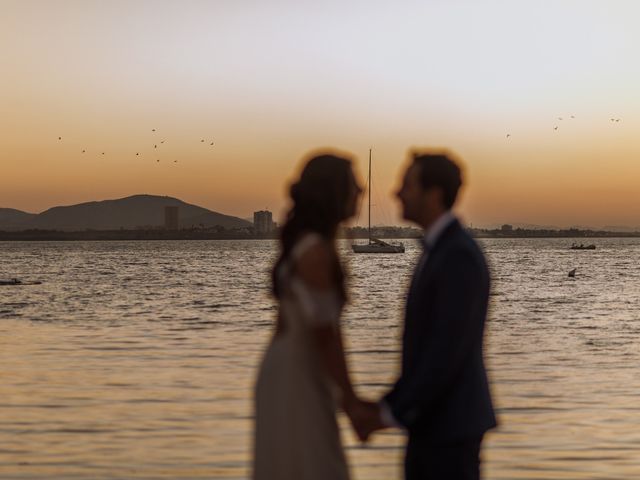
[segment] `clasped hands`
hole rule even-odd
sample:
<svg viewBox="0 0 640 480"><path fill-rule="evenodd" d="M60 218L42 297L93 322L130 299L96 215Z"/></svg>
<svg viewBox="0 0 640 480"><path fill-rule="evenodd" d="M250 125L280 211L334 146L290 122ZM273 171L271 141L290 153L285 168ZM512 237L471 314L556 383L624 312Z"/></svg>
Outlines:
<svg viewBox="0 0 640 480"><path fill-rule="evenodd" d="M354 397L344 403L344 410L350 421L358 437L361 442L367 442L370 436L374 431L386 428L388 426L382 421L380 407L377 403L363 400Z"/></svg>

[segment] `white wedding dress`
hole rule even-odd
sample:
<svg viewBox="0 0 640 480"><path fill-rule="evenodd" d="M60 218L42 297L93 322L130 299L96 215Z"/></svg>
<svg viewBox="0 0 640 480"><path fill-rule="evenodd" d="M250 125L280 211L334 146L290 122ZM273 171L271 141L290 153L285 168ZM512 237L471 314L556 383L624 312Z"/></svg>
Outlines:
<svg viewBox="0 0 640 480"><path fill-rule="evenodd" d="M337 291L318 291L309 287L293 273L292 267L300 256L315 243L324 241L318 234L307 234L299 240L292 250L288 261L283 263L277 276L281 293L279 312L282 329L272 340L265 353L258 375L255 394L256 413L253 476L253 480L348 480L349 475L336 418L337 407L335 386L320 362L317 347L314 343L313 332L314 327L332 325L337 328L343 303Z"/></svg>

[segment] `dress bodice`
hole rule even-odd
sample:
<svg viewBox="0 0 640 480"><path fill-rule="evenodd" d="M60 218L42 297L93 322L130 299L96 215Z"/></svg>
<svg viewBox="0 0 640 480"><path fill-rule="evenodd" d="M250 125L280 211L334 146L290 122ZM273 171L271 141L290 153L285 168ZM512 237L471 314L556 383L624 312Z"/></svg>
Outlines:
<svg viewBox="0 0 640 480"><path fill-rule="evenodd" d="M287 260L283 262L278 273L278 281L281 288L280 311L281 317L287 327L296 330L325 326L338 325L343 305L343 302L336 287L324 290L311 287L295 273L295 265L299 258L310 248L319 242L324 242L321 236L315 233L309 233L300 238L293 248Z"/></svg>

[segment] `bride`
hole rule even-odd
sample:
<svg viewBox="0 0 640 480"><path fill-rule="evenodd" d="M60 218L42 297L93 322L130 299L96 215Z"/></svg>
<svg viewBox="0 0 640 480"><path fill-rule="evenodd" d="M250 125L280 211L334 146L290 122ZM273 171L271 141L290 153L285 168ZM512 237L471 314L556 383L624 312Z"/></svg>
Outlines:
<svg viewBox="0 0 640 480"><path fill-rule="evenodd" d="M367 404L356 397L347 368L339 323L342 308L346 300L345 276L335 247L336 232L340 223L354 215L361 188L357 185L349 160L330 154L316 155L308 161L301 174L299 181L292 186L290 193L293 205L281 233L281 253L273 269L272 280L273 293L279 304L276 328L259 369L255 394L255 426L253 480L347 480L349 475L336 420L336 409L341 407L354 424Z"/></svg>

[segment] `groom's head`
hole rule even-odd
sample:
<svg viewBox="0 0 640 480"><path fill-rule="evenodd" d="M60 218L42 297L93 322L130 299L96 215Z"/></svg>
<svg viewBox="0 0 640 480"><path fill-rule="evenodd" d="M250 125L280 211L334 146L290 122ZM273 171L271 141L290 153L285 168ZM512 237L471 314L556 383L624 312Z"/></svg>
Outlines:
<svg viewBox="0 0 640 480"><path fill-rule="evenodd" d="M405 174L402 186L397 195L403 204L403 217L408 220L413 221L426 228L444 212L451 209L456 200L459 188L462 184L460 168L448 153L414 153L412 155L412 162Z"/></svg>

